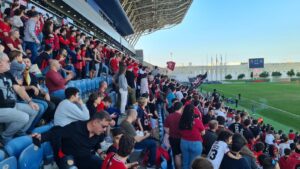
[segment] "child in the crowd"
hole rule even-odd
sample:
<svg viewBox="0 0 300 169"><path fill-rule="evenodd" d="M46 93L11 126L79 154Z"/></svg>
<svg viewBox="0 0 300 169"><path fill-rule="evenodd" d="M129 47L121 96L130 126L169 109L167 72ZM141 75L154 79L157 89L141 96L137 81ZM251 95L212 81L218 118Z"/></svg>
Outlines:
<svg viewBox="0 0 300 169"><path fill-rule="evenodd" d="M126 162L134 147L135 143L135 141L133 137L128 135L123 135L120 140L119 144L119 148L117 152L118 153L112 153L108 154L104 161L102 165L102 169L130 169L128 168L134 169L138 167L138 162L128 163L126 163Z"/></svg>
<svg viewBox="0 0 300 169"><path fill-rule="evenodd" d="M22 85L23 83L23 73L26 67L26 66L23 61L23 56L21 52L14 50L16 51L11 51L8 56L11 62L10 68L10 72L15 78L18 83L18 84Z"/></svg>
<svg viewBox="0 0 300 169"><path fill-rule="evenodd" d="M192 169L213 169L213 166L210 161L209 162L206 158L200 157L198 158L196 158L193 162L191 168Z"/></svg>
<svg viewBox="0 0 300 169"><path fill-rule="evenodd" d="M112 133L113 140L113 144L110 146L106 152L106 154L113 153L117 153L117 152L119 148L119 142L124 133L124 130L121 128L114 128L111 133Z"/></svg>
<svg viewBox="0 0 300 169"><path fill-rule="evenodd" d="M212 164L214 169L219 169L220 166L223 158L225 154L229 151L229 149L228 145L231 144L232 140L233 133L229 131L225 131L225 129L223 132L222 130L218 136L217 140L212 146L210 151L209 152L207 157L208 159Z"/></svg>

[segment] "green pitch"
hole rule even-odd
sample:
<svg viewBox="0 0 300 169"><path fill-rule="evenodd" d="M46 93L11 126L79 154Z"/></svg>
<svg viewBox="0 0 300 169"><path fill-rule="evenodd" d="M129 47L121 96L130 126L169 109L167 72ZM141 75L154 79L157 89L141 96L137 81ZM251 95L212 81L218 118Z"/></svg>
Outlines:
<svg viewBox="0 0 300 169"><path fill-rule="evenodd" d="M275 126L276 129L282 129L286 131L292 128L300 131L300 84L295 82L296 83L240 83L226 84L206 85L202 85L201 88L205 91L211 91L216 88L220 93L225 95L225 97L233 98L235 99L240 92L241 95L240 107L237 109L246 109L250 112L255 116L264 118L266 122L270 123Z"/></svg>

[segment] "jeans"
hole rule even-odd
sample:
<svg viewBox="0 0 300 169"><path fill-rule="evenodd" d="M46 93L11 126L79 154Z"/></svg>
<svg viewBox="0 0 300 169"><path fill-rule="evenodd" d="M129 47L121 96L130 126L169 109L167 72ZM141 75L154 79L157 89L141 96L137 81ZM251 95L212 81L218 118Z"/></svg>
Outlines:
<svg viewBox="0 0 300 169"><path fill-rule="evenodd" d="M190 141L183 139L181 139L180 145L182 156L182 169L190 169L192 162L197 156L201 156L203 148L202 146L202 142L198 141Z"/></svg>
<svg viewBox="0 0 300 169"><path fill-rule="evenodd" d="M35 64L35 62L38 56L38 44L34 42L28 42L26 41L24 42L25 46L25 50L29 49L30 50L32 54L30 59L31 59L32 64Z"/></svg>
<svg viewBox="0 0 300 169"><path fill-rule="evenodd" d="M138 142L135 144L135 148L138 149L146 149L150 151L149 162L147 162L151 165L154 165L155 164L156 152L156 142L152 139L148 139L150 138L146 139L140 142Z"/></svg>
<svg viewBox="0 0 300 169"><path fill-rule="evenodd" d="M62 100L65 99L65 89L61 89L56 91L55 91L50 94L51 97L54 97L62 99Z"/></svg>
<svg viewBox="0 0 300 169"><path fill-rule="evenodd" d="M0 122L6 124L6 128L5 131L3 131L1 135L3 139L3 142L6 143L12 139L15 134L19 131L23 132L24 134L31 125L38 113L38 112L32 109L28 104L24 103L16 103L16 106L13 108L0 108Z"/></svg>
<svg viewBox="0 0 300 169"><path fill-rule="evenodd" d="M99 72L102 72L98 70L100 69L100 64L96 62L95 65L96 70L95 73L95 77L98 77Z"/></svg>
<svg viewBox="0 0 300 169"><path fill-rule="evenodd" d="M39 109L38 113L36 117L32 123L30 128L28 129L29 131L33 130L36 125L41 119L46 110L47 110L48 106L47 102L43 100L39 99L32 99L34 103L38 104L39 108Z"/></svg>
<svg viewBox="0 0 300 169"><path fill-rule="evenodd" d="M121 97L119 98L121 98L120 102L121 100L120 108L121 114L124 114L125 112L126 107L127 103L128 91L126 90L122 90L124 89L120 88L119 91Z"/></svg>
<svg viewBox="0 0 300 169"><path fill-rule="evenodd" d="M101 69L100 73L105 72L107 75L109 73L109 69L107 65L104 63L100 63L100 71Z"/></svg>
<svg viewBox="0 0 300 169"><path fill-rule="evenodd" d="M86 62L85 71L86 74L84 75L87 77L89 77L89 68L90 62Z"/></svg>

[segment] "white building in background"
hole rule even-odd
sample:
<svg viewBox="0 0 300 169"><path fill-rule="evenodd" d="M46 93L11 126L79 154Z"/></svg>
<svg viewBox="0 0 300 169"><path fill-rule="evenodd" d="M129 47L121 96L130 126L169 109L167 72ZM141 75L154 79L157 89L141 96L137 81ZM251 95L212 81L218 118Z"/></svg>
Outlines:
<svg viewBox="0 0 300 169"><path fill-rule="evenodd" d="M232 80L236 80L239 74L245 74L245 78L243 79L250 79L251 72L261 72L265 71L269 72L270 78L273 71L278 71L282 74L281 78L287 78L287 71L294 69L295 74L300 71L300 62L296 62L294 63L266 63L264 64L264 68L260 69L249 69L249 67L248 63L243 63L239 65L230 65L208 66L176 66L174 72L170 71L167 75L171 76L177 80L182 81L188 81L188 78L197 76L199 74L203 74L208 71L208 75L207 79L210 80L216 81L225 80L225 76L229 74L233 75L232 76Z"/></svg>

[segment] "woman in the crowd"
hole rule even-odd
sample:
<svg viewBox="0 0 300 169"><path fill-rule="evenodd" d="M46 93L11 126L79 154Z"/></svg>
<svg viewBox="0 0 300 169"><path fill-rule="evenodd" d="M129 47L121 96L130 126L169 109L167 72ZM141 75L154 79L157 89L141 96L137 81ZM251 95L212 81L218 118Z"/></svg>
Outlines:
<svg viewBox="0 0 300 169"><path fill-rule="evenodd" d="M90 118L91 117L96 113L97 113L97 107L100 103L103 98L103 97L100 93L96 92L97 93L92 93L89 97L88 101L86 103L88 109L90 114Z"/></svg>
<svg viewBox="0 0 300 169"><path fill-rule="evenodd" d="M202 153L202 148L203 150L202 144L203 140L201 136L205 134L205 130L204 127L202 123L198 118L194 118L194 106L190 104L189 104L187 105L186 105L183 111L183 113L180 120L179 126L181 137L181 141L180 146L183 160L182 161L182 168L185 169L189 169L192 162L196 157L201 155Z"/></svg>
<svg viewBox="0 0 300 169"><path fill-rule="evenodd" d="M152 127L151 129L150 113L149 115L146 108L147 104L147 101L148 99L144 97L140 97L138 100L138 106L137 111L138 113L137 124L140 131L151 131Z"/></svg>

